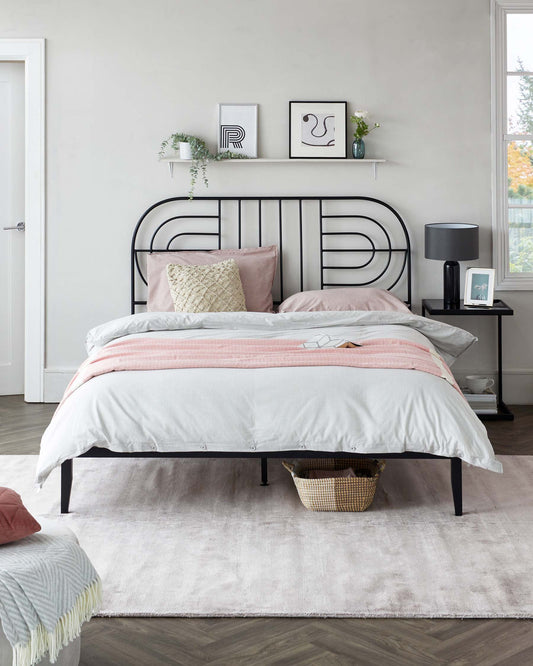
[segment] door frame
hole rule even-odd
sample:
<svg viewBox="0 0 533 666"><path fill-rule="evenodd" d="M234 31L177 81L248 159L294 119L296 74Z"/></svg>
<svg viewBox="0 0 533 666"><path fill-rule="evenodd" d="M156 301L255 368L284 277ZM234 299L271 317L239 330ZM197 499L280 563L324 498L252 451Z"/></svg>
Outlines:
<svg viewBox="0 0 533 666"><path fill-rule="evenodd" d="M0 61L17 61L25 63L25 274L25 336L24 397L27 402L44 402L45 320L45 133L45 39L0 39Z"/></svg>

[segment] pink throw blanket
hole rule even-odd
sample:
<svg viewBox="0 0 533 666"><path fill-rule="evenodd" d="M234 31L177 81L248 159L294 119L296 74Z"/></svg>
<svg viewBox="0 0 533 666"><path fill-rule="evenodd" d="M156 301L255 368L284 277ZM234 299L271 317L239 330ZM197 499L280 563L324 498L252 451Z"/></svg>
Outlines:
<svg viewBox="0 0 533 666"><path fill-rule="evenodd" d="M234 368L241 369L310 366L342 366L364 368L412 369L428 373L445 379L461 393L450 370L440 356L426 347L409 341L385 338L365 341L355 348L330 348L308 349L302 347L303 340L210 339L186 340L146 338L122 339L108 344L82 364L65 391L62 402L78 388L93 377L112 372L123 371L198 368Z"/></svg>

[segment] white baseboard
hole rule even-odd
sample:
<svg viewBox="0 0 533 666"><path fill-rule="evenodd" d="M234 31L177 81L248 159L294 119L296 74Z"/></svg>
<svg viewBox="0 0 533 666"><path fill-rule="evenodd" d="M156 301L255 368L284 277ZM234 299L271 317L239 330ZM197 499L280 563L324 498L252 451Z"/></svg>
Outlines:
<svg viewBox="0 0 533 666"><path fill-rule="evenodd" d="M507 404L533 404L533 369L506 369L504 373L504 399ZM49 368L44 371L44 402L51 403L59 402L69 382L76 371L76 368ZM489 376L495 376L495 369L482 371L473 369L457 371L457 377L459 381L469 374L485 374Z"/></svg>
<svg viewBox="0 0 533 666"><path fill-rule="evenodd" d="M504 399L507 404L533 404L533 370L524 371L518 370L514 372L510 371L504 374Z"/></svg>
<svg viewBox="0 0 533 666"><path fill-rule="evenodd" d="M56 403L60 401L67 386L78 368L49 368L44 370L44 403Z"/></svg>

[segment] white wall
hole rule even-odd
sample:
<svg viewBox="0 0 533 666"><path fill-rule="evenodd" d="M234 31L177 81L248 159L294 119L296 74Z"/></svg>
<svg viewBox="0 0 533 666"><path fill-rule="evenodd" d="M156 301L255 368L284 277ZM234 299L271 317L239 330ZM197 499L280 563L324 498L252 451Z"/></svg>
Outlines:
<svg viewBox="0 0 533 666"><path fill-rule="evenodd" d="M63 370L71 371L83 357L83 340L88 327L128 313L129 286L128 255L131 229L142 210L161 197L187 193L187 169L179 168L173 181L156 156L161 139L179 129L215 140L217 101L259 103L259 156L286 156L289 99L348 99L349 108L367 108L382 125L367 141L367 155L387 158L376 182L367 169L327 164L212 167L208 194L365 194L385 199L401 212L411 231L414 247L415 300L441 296L441 264L423 259L423 226L429 221L469 221L481 225L481 251L478 266L491 266L490 149L490 50L489 0L240 0L41 0L2 0L1 37L45 37L47 41L47 183L48 205L47 250L47 379L49 399L64 382ZM529 292L502 294L517 311L515 318L505 322L508 401L533 402L533 350L529 340L533 319L533 300ZM468 318L457 321L480 335L482 342L466 355L459 368L485 372L495 368L493 322Z"/></svg>

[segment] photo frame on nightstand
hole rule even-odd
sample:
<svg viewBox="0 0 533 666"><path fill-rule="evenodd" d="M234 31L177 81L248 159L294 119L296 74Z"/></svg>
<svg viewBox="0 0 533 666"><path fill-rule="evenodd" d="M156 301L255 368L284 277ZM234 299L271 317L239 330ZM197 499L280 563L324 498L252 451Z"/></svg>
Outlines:
<svg viewBox="0 0 533 666"><path fill-rule="evenodd" d="M464 305L475 305L493 307L494 297L495 269L489 268L470 268L466 269L465 284Z"/></svg>

